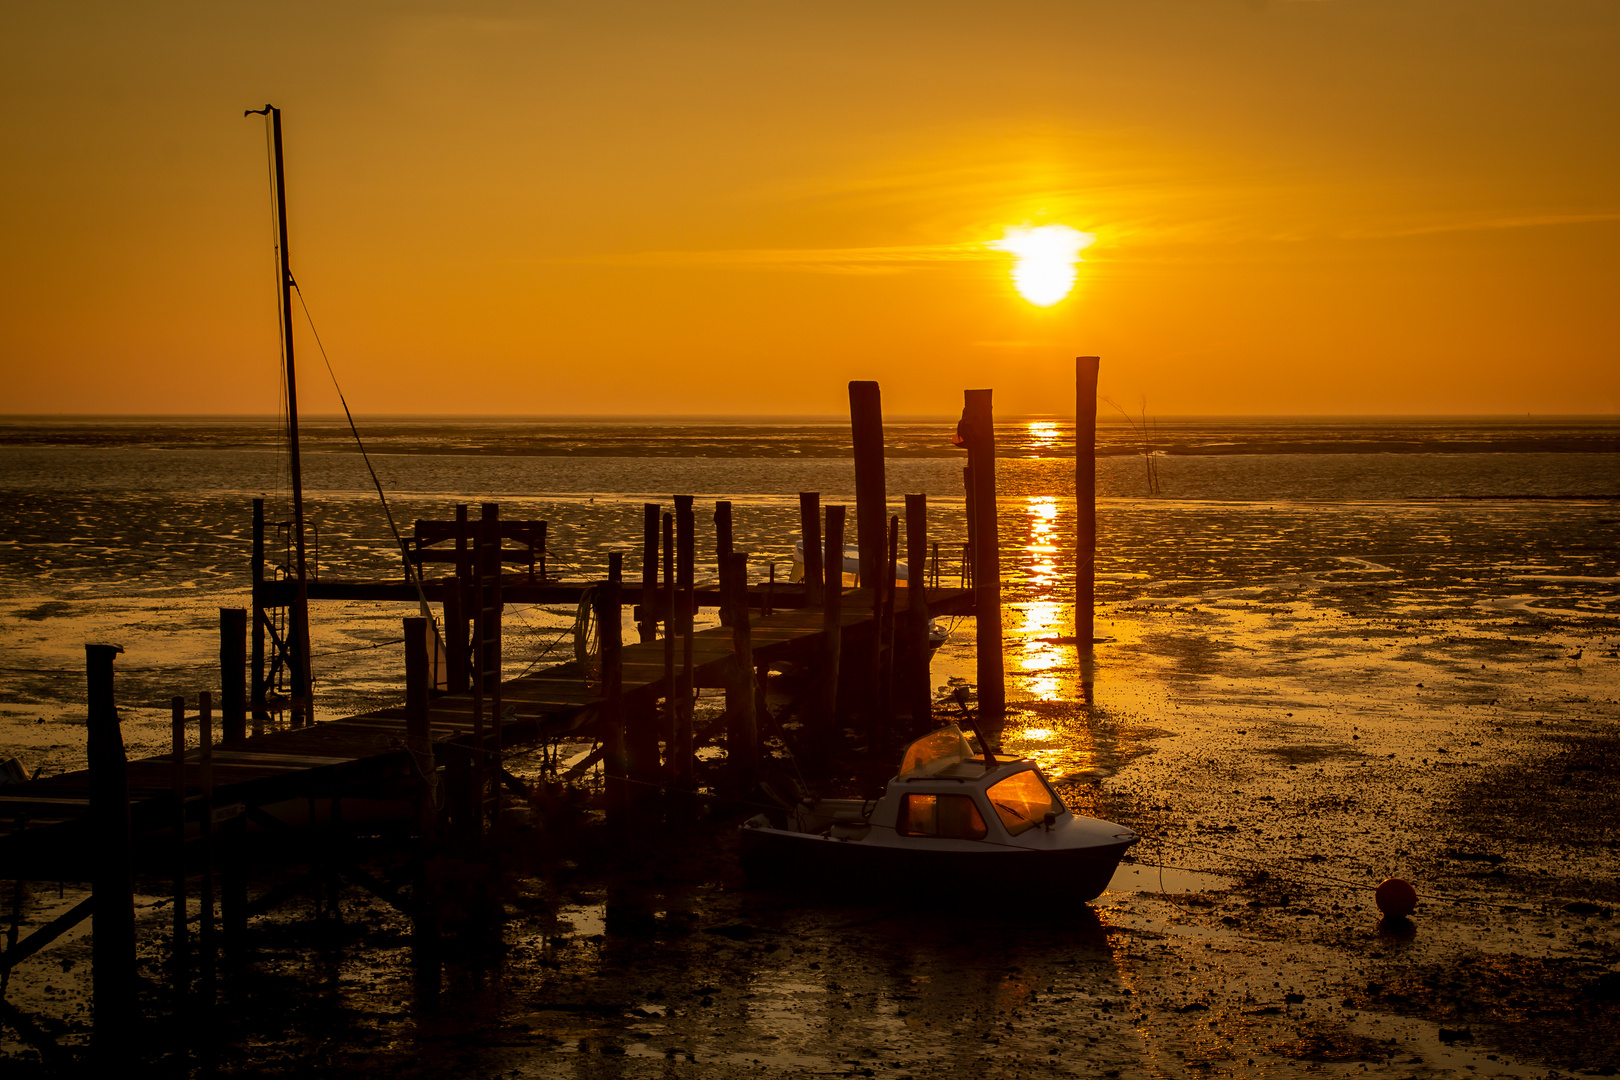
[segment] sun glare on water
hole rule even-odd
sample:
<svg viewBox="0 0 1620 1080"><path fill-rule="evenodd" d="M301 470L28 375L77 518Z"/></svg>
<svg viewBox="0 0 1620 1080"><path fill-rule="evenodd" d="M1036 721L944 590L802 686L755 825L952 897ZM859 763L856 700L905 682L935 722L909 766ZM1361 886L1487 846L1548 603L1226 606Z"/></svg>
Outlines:
<svg viewBox="0 0 1620 1080"><path fill-rule="evenodd" d="M1052 306L1067 297L1075 284L1080 253L1095 241L1095 236L1064 225L1008 228L1001 240L991 242L986 246L1014 255L1011 275L1015 288L1030 303L1043 307Z"/></svg>

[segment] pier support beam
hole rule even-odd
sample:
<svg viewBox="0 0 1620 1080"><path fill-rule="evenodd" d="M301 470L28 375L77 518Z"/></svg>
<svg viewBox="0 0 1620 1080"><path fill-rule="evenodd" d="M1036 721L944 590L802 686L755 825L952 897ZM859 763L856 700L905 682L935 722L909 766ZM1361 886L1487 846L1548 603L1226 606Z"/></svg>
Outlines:
<svg viewBox="0 0 1620 1080"><path fill-rule="evenodd" d="M902 698L909 706L912 734L918 735L932 729L932 692L928 638L930 618L927 599L928 559L927 503L926 494L906 494L906 527L908 588L904 646L900 654L905 659Z"/></svg>
<svg viewBox="0 0 1620 1080"><path fill-rule="evenodd" d="M823 554L821 547L820 497L819 492L800 492L801 539L803 547L803 571L802 580L805 592L805 601L808 606L821 606L825 594L822 569L823 565Z"/></svg>
<svg viewBox="0 0 1620 1080"><path fill-rule="evenodd" d="M116 1054L134 1019L135 944L130 817L125 749L114 694L114 657L124 651L117 645L86 644L86 663L88 692L87 753L90 776L90 816L94 848L93 859L92 969L94 1041L103 1053Z"/></svg>
<svg viewBox="0 0 1620 1080"><path fill-rule="evenodd" d="M842 553L846 508L840 504L825 507L823 618L823 639L818 674L819 681L816 713L816 734L813 740L818 765L824 767L829 763L842 731L838 713L838 695L840 680L843 584Z"/></svg>
<svg viewBox="0 0 1620 1080"><path fill-rule="evenodd" d="M222 738L227 741L240 740L246 737L247 692L245 663L247 614L246 609L232 608L220 608L220 661Z"/></svg>
<svg viewBox="0 0 1620 1080"><path fill-rule="evenodd" d="M997 721L1005 715L1005 683L1000 578L1000 561L995 464L995 441L991 390L966 390L963 420L971 469L971 499L974 541L973 571L975 596L978 697L980 716L986 721Z"/></svg>
<svg viewBox="0 0 1620 1080"><path fill-rule="evenodd" d="M1090 683L1092 670L1090 660L1094 639L1096 520L1095 516L1096 484L1095 448L1096 430L1096 398L1100 359L1094 356L1076 358L1076 485L1075 637L1082 665L1083 682Z"/></svg>

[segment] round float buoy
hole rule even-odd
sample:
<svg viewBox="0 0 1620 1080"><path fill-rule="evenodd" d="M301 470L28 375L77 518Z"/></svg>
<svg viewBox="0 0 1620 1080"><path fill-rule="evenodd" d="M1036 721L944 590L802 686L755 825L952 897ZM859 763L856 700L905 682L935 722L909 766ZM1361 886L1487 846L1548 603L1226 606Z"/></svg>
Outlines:
<svg viewBox="0 0 1620 1080"><path fill-rule="evenodd" d="M1403 879L1391 878L1382 882L1377 888L1375 894L1376 903L1381 912L1389 916L1398 918L1410 915L1414 911L1417 901L1417 895L1412 885Z"/></svg>

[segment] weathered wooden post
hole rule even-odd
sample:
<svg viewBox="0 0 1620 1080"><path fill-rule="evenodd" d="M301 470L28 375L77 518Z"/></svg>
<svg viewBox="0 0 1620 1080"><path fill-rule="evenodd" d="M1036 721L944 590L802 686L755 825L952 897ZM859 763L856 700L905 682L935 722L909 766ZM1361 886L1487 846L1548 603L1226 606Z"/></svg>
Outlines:
<svg viewBox="0 0 1620 1080"><path fill-rule="evenodd" d="M758 717L756 711L757 682L751 647L750 614L747 595L748 581L747 554L735 552L727 558L722 586L723 594L728 590L735 663L727 699L728 716L726 751L735 789L739 792L750 792L758 781Z"/></svg>
<svg viewBox="0 0 1620 1080"><path fill-rule="evenodd" d="M665 711L661 733L664 744L664 777L673 777L678 771L675 762L678 738L678 693L676 655L677 618L676 613L676 571L674 525L674 515L666 512L662 516L663 572L663 589L659 598L664 627L664 665Z"/></svg>
<svg viewBox="0 0 1620 1080"><path fill-rule="evenodd" d="M612 552L609 556L609 577L596 591L596 615L598 621L604 705L604 721L607 727L606 742L608 749L605 759L607 807L610 822L624 828L631 822L626 743L626 718L622 693L622 626L621 621L622 553Z"/></svg>
<svg viewBox="0 0 1620 1080"><path fill-rule="evenodd" d="M442 601L446 670L446 692L452 694L464 693L468 688L468 644L469 640L464 579L458 576L447 576L442 581Z"/></svg>
<svg viewBox="0 0 1620 1080"><path fill-rule="evenodd" d="M977 546L977 522L973 471L971 465L963 467L967 540L964 550L962 581L963 588L973 588L975 580L974 571L974 559Z"/></svg>
<svg viewBox="0 0 1620 1080"><path fill-rule="evenodd" d="M199 951L200 969L211 1004L217 950L215 919L214 862L215 813L214 788L212 768L213 732L212 699L208 690L198 694L199 750L199 783L201 790L201 841Z"/></svg>
<svg viewBox="0 0 1620 1080"><path fill-rule="evenodd" d="M639 609L638 630L639 642L646 643L656 640L659 611L655 599L658 582L658 570L660 515L659 504L645 503L643 507L644 527L642 562L642 583Z"/></svg>
<svg viewBox="0 0 1620 1080"><path fill-rule="evenodd" d="M92 849L92 967L94 1040L103 1050L115 1051L134 1019L135 949L130 818L125 750L114 695L113 661L123 648L115 645L86 644L87 742Z"/></svg>
<svg viewBox="0 0 1620 1080"><path fill-rule="evenodd" d="M932 692L928 636L930 619L927 598L929 545L927 530L926 494L906 494L907 571L908 575L906 641L905 700L909 703L914 733L932 729Z"/></svg>
<svg viewBox="0 0 1620 1080"><path fill-rule="evenodd" d="M972 494L975 541L974 566L978 700L980 716L987 721L998 721L1005 713L1005 676L1003 662L1003 635L1000 593L1000 564L995 465L995 441L991 390L966 390L964 415L972 473Z"/></svg>
<svg viewBox="0 0 1620 1080"><path fill-rule="evenodd" d="M264 582L265 530L264 500L257 498L253 500L252 549L250 568L252 599L252 664L251 679L252 726L254 735L261 734L270 716L266 708L268 685L266 670Z"/></svg>
<svg viewBox="0 0 1620 1080"><path fill-rule="evenodd" d="M858 586L880 592L885 552L886 493L883 425L879 383L872 381L850 381L849 389L856 489L856 522L859 557Z"/></svg>
<svg viewBox="0 0 1620 1080"><path fill-rule="evenodd" d="M892 739L895 730L894 717L896 662L896 637L895 633L899 530L899 516L891 516L889 520L887 554L884 565L882 597L877 624L878 646L876 653L879 663L875 684L878 688L878 705L870 728L873 746L883 745Z"/></svg>
<svg viewBox="0 0 1620 1080"><path fill-rule="evenodd" d="M816 714L818 730L814 742L821 765L826 766L841 733L838 718L838 697L840 678L843 583L843 537L846 508L842 505L829 505L825 509L824 551L823 642L818 674L819 682Z"/></svg>
<svg viewBox="0 0 1620 1080"><path fill-rule="evenodd" d="M730 557L733 552L732 505L731 501L716 501L714 519L716 530L716 564L721 584L722 596ZM719 609L719 619L722 626L731 626L731 614L726 603L722 602Z"/></svg>
<svg viewBox="0 0 1620 1080"><path fill-rule="evenodd" d="M245 660L247 611L237 608L220 608L220 625L221 721L223 738L228 741L246 738L247 693Z"/></svg>
<svg viewBox="0 0 1620 1080"><path fill-rule="evenodd" d="M1076 542L1075 633L1078 651L1083 658L1092 652L1094 639L1096 521L1095 514L1096 486L1095 446L1096 432L1096 397L1100 357L1077 357L1076 366ZM1089 665L1083 665L1089 675Z"/></svg>
<svg viewBox="0 0 1620 1080"><path fill-rule="evenodd" d="M693 790L695 758L693 722L694 665L695 559L695 516L692 496L675 496L676 512L676 528L677 586L680 592L678 617L682 635L682 667L677 689L677 718L676 741L673 757L675 764L675 784L682 791Z"/></svg>
<svg viewBox="0 0 1620 1080"><path fill-rule="evenodd" d="M187 814L186 809L187 788L185 770L185 731L186 727L185 698L177 696L171 699L171 785L173 800L171 819L174 842L174 861L172 873L172 953L175 991L183 996L188 976L188 929L186 851Z"/></svg>
<svg viewBox="0 0 1620 1080"><path fill-rule="evenodd" d="M431 673L430 668L431 630L426 618L412 617L403 619L405 646L406 692L405 742L420 781L421 801L419 827L425 836L437 832L437 813L441 801L431 733L430 710Z"/></svg>
<svg viewBox="0 0 1620 1080"><path fill-rule="evenodd" d="M820 505L818 492L799 492L804 569L802 578L807 606L819 606L823 603L824 587L822 568Z"/></svg>

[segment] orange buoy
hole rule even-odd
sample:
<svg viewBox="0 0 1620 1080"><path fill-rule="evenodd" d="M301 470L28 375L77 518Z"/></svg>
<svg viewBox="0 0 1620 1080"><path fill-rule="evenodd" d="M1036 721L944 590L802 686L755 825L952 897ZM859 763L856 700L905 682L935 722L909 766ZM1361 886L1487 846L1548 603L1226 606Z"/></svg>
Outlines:
<svg viewBox="0 0 1620 1080"><path fill-rule="evenodd" d="M1405 917L1414 911L1417 901L1417 895L1412 885L1403 879L1391 878L1382 882L1376 889L1375 898L1378 908L1385 914L1392 917Z"/></svg>

